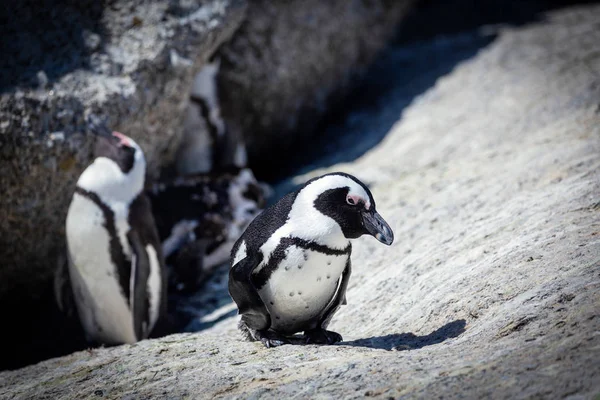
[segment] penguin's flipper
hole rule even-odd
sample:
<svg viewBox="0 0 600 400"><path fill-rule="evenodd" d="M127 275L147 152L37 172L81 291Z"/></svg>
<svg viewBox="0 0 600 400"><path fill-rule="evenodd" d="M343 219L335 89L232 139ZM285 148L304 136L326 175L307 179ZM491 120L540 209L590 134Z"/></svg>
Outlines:
<svg viewBox="0 0 600 400"><path fill-rule="evenodd" d="M229 272L229 279L228 286L230 295L238 306L239 312L242 316L242 323L252 330L259 331L268 329L271 325L271 319L270 315L251 280L251 274L254 269L259 263L252 257L247 256L234 265Z"/></svg>
<svg viewBox="0 0 600 400"><path fill-rule="evenodd" d="M130 292L130 301L134 330L137 340L141 340L147 337L148 333L149 317L149 311L147 287L150 269L150 259L143 245L139 235L135 230L130 230L127 235L132 251L131 271L132 275L132 286Z"/></svg>
<svg viewBox="0 0 600 400"><path fill-rule="evenodd" d="M334 299L331 303L328 309L325 311L319 324L322 330L325 330L332 318L335 313L339 308L341 304L346 304L346 292L349 280L351 273L351 261L349 256L345 268L340 279L340 283Z"/></svg>
<svg viewBox="0 0 600 400"><path fill-rule="evenodd" d="M152 206L149 198L145 195L140 195L130 204L130 212L129 216L130 226L135 226L139 237L139 242L136 246L139 250L134 251L134 253L139 252L144 258L145 262L150 263L143 265L149 267L143 271L151 276L152 272L152 266L158 264L160 281L159 288L153 288L147 278L142 282L148 282L148 285L144 285L149 294L150 304L143 303L145 308L149 309L148 326L148 331L151 331L158 323L164 326L169 325L168 321L167 306L167 295L168 291L167 286L167 271L160 241L154 218L152 212ZM152 305L158 298L158 315L154 315Z"/></svg>

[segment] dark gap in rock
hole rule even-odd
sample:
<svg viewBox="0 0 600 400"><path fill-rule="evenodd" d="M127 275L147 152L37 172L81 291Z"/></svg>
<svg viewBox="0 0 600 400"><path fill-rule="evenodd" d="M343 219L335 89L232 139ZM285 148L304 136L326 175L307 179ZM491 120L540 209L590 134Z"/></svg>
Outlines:
<svg viewBox="0 0 600 400"><path fill-rule="evenodd" d="M403 109L421 94L434 85L438 78L448 73L460 63L472 57L495 39L494 25L515 26L542 20L545 12L578 4L594 3L598 1L536 0L479 1L473 0L421 0L401 23L389 47L381 53L376 62L365 72L354 77L356 83L349 94L330 97L328 113L322 117L312 135L312 140L299 141L292 146L293 151L279 151L275 148L272 154L248 160L258 179L274 184L286 183L275 193L277 198L293 187L286 182L286 178L316 168L354 160L379 143L398 119ZM388 112L393 113L385 117L383 112L378 112L383 106L394 101ZM379 113L379 117L364 117Z"/></svg>
<svg viewBox="0 0 600 400"><path fill-rule="evenodd" d="M483 26L500 24L505 25L518 26L542 19L544 13L552 10L580 4L596 3L598 0L481 0L450 0L446 1L434 0L420 0L412 10L399 28L394 44L407 43L424 40L428 40L439 35L450 35L473 30Z"/></svg>

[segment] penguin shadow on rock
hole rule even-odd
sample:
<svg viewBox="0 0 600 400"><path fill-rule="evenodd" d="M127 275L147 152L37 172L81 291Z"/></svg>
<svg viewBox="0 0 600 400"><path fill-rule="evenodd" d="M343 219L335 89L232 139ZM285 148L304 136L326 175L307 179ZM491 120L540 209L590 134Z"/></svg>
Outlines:
<svg viewBox="0 0 600 400"><path fill-rule="evenodd" d="M361 339L338 343L341 345L357 347L363 347L393 351L414 350L441 343L448 339L457 337L465 332L466 322L463 318L448 323L427 335L419 336L412 333L400 333Z"/></svg>

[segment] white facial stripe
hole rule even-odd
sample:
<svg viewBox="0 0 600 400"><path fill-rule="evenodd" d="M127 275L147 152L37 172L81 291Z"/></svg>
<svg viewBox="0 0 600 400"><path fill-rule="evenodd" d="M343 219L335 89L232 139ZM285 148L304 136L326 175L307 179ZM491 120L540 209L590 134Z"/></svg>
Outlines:
<svg viewBox="0 0 600 400"><path fill-rule="evenodd" d="M343 175L327 175L314 181L304 188L301 192L308 192L315 199L326 190L344 187L350 187L349 194L358 196L367 199L369 198L368 194L363 188L363 187L353 180Z"/></svg>
<svg viewBox="0 0 600 400"><path fill-rule="evenodd" d="M130 138L119 132L114 131L112 134L120 140L120 144L128 146L130 146L131 148L132 144L131 143L133 142Z"/></svg>
<svg viewBox="0 0 600 400"><path fill-rule="evenodd" d="M339 175L327 175L310 183L299 192L292 206L287 222L275 232L261 247L264 258L264 262L255 271L259 270L269 258L282 238L290 236L293 231L293 236L311 241L316 240L321 244L337 249L344 249L348 243L338 223L330 217L324 215L313 206L317 197L327 190L346 187L350 187L349 194L369 199L368 195L361 185L349 178Z"/></svg>
<svg viewBox="0 0 600 400"><path fill-rule="evenodd" d="M104 157L97 157L92 164L85 169L78 180L77 185L81 188L97 194L106 204L110 205L116 202L130 203L143 189L146 169L146 162L142 151L138 145L129 137L130 145L136 149L133 168L125 175L116 163L108 158Z"/></svg>
<svg viewBox="0 0 600 400"><path fill-rule="evenodd" d="M325 190L343 187L348 187L349 189L348 196L361 201L364 202L366 209L369 209L371 205L368 194L360 184L351 179L341 175L327 175L313 182L301 191L303 192L308 189L313 194L315 199Z"/></svg>

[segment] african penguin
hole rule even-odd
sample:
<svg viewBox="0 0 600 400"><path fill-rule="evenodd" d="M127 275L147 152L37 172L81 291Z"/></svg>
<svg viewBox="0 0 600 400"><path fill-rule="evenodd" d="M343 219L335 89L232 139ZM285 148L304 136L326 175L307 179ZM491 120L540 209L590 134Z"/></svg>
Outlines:
<svg viewBox="0 0 600 400"><path fill-rule="evenodd" d="M205 173L232 166L241 167L246 166L246 149L242 136L238 131L227 126L221 115L218 92L217 77L219 70L220 62L218 58L214 58L205 64L195 76L184 120L182 144L178 147L175 165L179 176L199 173Z"/></svg>
<svg viewBox="0 0 600 400"><path fill-rule="evenodd" d="M351 245L349 240L367 233L388 246L393 242L393 231L376 210L374 199L368 188L356 178L345 173L337 172L314 178L299 189L288 194L256 217L233 247L231 255L231 267L229 275L229 292L238 307L241 318L239 327L249 340L260 340L267 347L291 343L289 336L303 330L306 343L330 344L343 340L339 334L326 330L327 325L341 304L345 304L345 294L351 271L350 257Z"/></svg>
<svg viewBox="0 0 600 400"><path fill-rule="evenodd" d="M170 181L155 183L148 192L168 268L170 285L175 292L190 293L196 291L215 268L227 262L233 245L251 221L265 206L269 188L257 181L249 169L231 167L227 171L183 176Z"/></svg>
<svg viewBox="0 0 600 400"><path fill-rule="evenodd" d="M80 320L89 341L108 345L132 343L148 337L159 318L166 311L165 274L162 252L149 202L143 191L144 187L146 164L142 150L132 139L118 132L99 137L96 144L95 160L79 177L66 217L66 233L69 267L69 275Z"/></svg>

